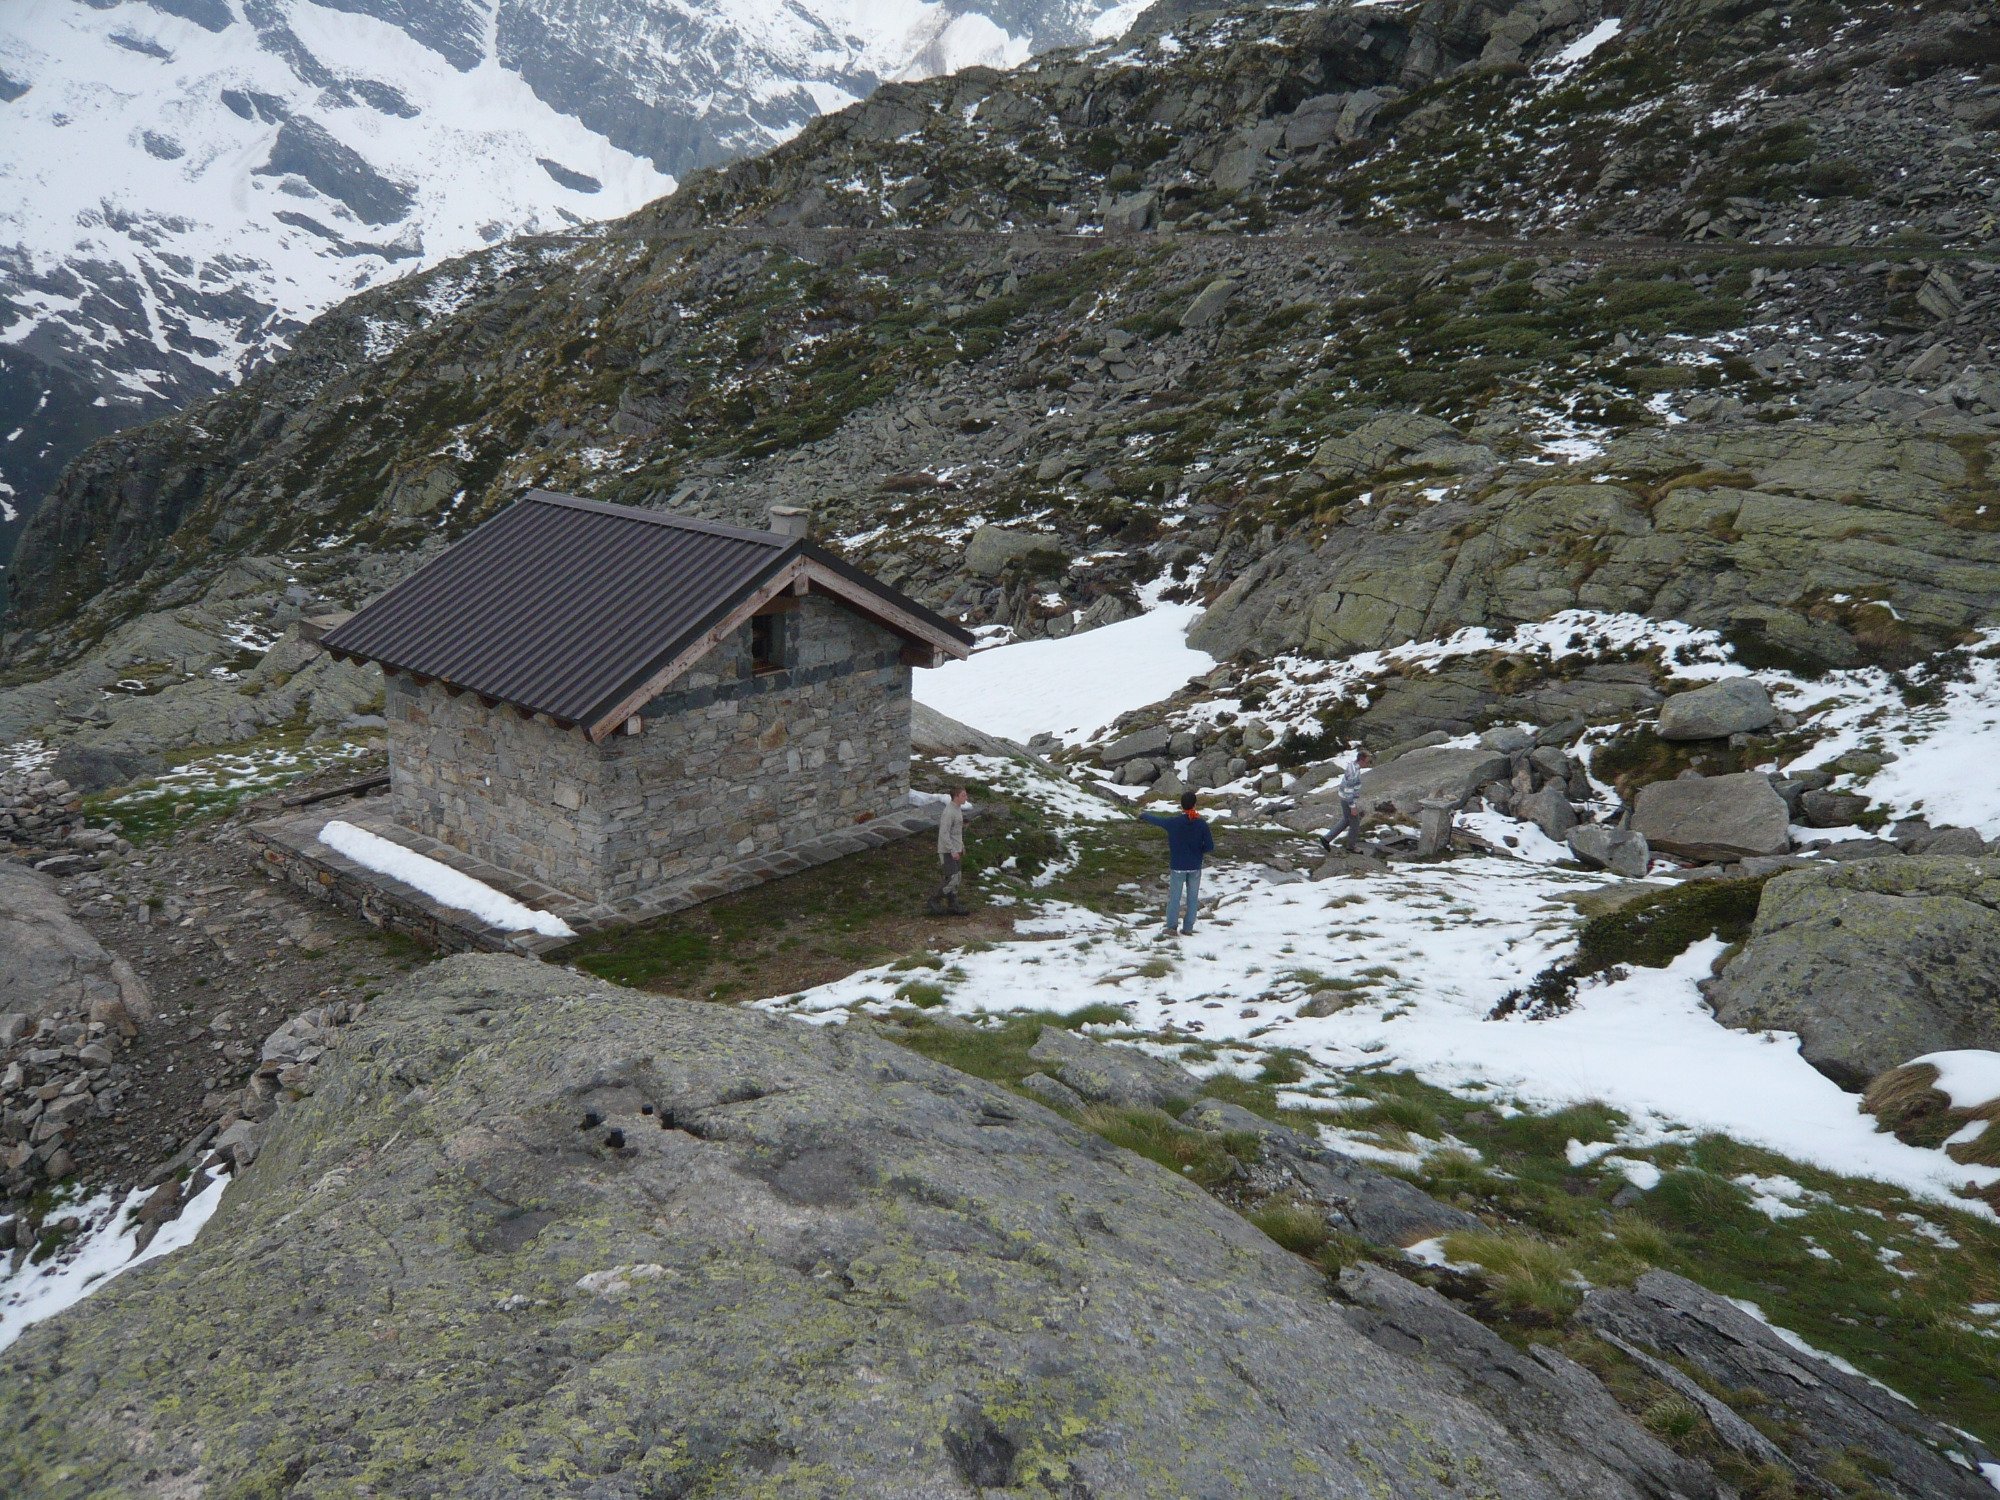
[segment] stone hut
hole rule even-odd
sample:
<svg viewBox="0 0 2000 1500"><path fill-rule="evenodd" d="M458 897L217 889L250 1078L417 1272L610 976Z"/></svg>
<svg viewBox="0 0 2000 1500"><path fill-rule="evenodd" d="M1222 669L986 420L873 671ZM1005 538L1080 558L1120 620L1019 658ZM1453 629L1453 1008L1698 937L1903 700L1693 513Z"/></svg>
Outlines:
<svg viewBox="0 0 2000 1500"><path fill-rule="evenodd" d="M618 912L751 859L784 855L908 806L912 669L968 654L970 634L809 541L802 512L774 509L771 532L535 491L467 536L324 636L330 654L384 668L393 819L406 827L543 885Z"/></svg>

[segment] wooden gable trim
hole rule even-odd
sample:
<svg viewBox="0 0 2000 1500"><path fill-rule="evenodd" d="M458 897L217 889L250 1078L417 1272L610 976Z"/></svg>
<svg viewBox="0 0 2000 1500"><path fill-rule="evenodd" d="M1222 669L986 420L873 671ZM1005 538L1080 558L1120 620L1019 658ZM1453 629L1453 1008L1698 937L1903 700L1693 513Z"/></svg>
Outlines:
<svg viewBox="0 0 2000 1500"><path fill-rule="evenodd" d="M592 724L584 727L591 741L600 742L622 726L625 720L663 692L701 658L707 655L774 599L787 593L806 567L805 559L795 557L762 585L743 596L730 611Z"/></svg>
<svg viewBox="0 0 2000 1500"><path fill-rule="evenodd" d="M812 588L833 595L855 612L874 620L914 645L931 647L933 658L932 665L945 658L964 658L970 654L969 646L870 590L860 587L833 570L807 559L804 570Z"/></svg>
<svg viewBox="0 0 2000 1500"><path fill-rule="evenodd" d="M903 661L913 666L939 666L947 659L967 657L970 647L915 615L807 557L797 555L767 581L740 599L730 612L662 666L644 682L585 729L591 741L600 742L621 729L623 724L754 616L797 609L800 597L810 591L823 593L906 640Z"/></svg>

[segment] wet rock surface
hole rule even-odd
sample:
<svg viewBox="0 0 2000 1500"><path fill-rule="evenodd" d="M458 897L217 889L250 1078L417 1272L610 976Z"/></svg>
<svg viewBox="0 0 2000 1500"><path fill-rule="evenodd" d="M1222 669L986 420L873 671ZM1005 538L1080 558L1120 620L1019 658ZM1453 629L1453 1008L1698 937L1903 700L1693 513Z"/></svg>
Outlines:
<svg viewBox="0 0 2000 1500"><path fill-rule="evenodd" d="M1318 1275L1198 1190L1019 1098L860 1034L618 990L525 960L462 956L431 966L353 1028L312 1098L285 1112L193 1248L126 1276L0 1359L0 1481L17 1493L63 1494L153 1486L220 1492L247 1484L281 1451L292 1494L423 1487L494 1496L594 1486L968 1497L992 1486L1061 1493L1423 1493L1446 1468L1518 1496L1713 1494L1629 1421L1523 1417L1522 1398L1465 1376L1463 1359L1330 1305Z"/></svg>

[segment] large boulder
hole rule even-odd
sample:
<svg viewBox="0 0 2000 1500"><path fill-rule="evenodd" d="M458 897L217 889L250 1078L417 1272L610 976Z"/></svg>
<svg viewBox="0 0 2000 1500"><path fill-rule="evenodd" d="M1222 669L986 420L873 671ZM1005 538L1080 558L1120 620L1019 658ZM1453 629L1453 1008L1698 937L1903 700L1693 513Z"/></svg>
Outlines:
<svg viewBox="0 0 2000 1500"><path fill-rule="evenodd" d="M1785 854L1791 847L1788 809L1766 775L1748 772L1710 777L1695 777L1652 783L1640 789L1631 818L1632 830L1643 835L1653 849L1697 861L1728 861Z"/></svg>
<svg viewBox="0 0 2000 1500"><path fill-rule="evenodd" d="M1712 1476L1653 1441L1568 1360L1521 1361L1521 1378L1483 1379L1463 1355L1477 1325L1424 1292L1425 1328L1385 1330L1380 1315L1329 1299L1322 1273L1174 1172L1106 1143L1033 1102L865 1033L632 992L518 957L449 958L421 972L354 1026L307 1100L286 1108L193 1246L129 1272L0 1354L0 1492L23 1495L147 1494L748 1495L899 1497L1434 1494L1441 1474L1477 1474L1479 1490L1527 1500L1721 1494Z"/></svg>
<svg viewBox="0 0 2000 1500"><path fill-rule="evenodd" d="M1725 679L1670 696L1661 704L1657 732L1660 738L1671 741L1691 741L1726 738L1736 733L1756 733L1770 727L1778 714L1764 686L1754 678L1745 676Z"/></svg>
<svg viewBox="0 0 2000 1500"><path fill-rule="evenodd" d="M1424 800L1443 799L1462 804L1486 783L1507 778L1510 768L1509 757L1483 748L1463 749L1432 747L1410 751L1387 764L1365 771L1361 784L1361 802L1364 812L1394 811L1405 817L1416 817Z"/></svg>
<svg viewBox="0 0 2000 1500"><path fill-rule="evenodd" d="M1765 887L1749 941L1708 989L1717 1017L1732 1026L1797 1032L1805 1059L1846 1087L1858 1088L1874 1075L1920 1054L1964 1048L2000 1049L2000 859L1917 856L1842 863L1780 874Z"/></svg>
<svg viewBox="0 0 2000 1500"><path fill-rule="evenodd" d="M1011 564L1041 554L1057 555L1061 545L1057 538L1044 534L1019 531L995 525L985 525L978 529L967 544L964 553L965 570L979 577L996 577Z"/></svg>
<svg viewBox="0 0 2000 1500"><path fill-rule="evenodd" d="M20 865L0 859L0 961L0 1016L19 1015L31 1022L44 1017L93 1015L120 1029L144 1023L154 1016L150 993L128 962L108 952L71 914L53 879Z"/></svg>

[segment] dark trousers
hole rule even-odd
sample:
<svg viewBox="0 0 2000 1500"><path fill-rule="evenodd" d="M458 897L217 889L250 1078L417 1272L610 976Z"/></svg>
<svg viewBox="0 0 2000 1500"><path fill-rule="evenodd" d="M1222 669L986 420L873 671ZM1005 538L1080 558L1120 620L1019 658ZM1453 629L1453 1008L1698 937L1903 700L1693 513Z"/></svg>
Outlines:
<svg viewBox="0 0 2000 1500"><path fill-rule="evenodd" d="M934 911L959 907L963 864L963 855L940 854L939 858L941 880L929 901L929 908Z"/></svg>

